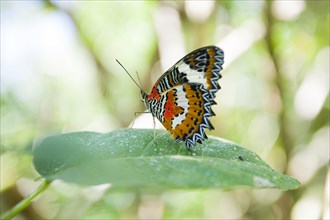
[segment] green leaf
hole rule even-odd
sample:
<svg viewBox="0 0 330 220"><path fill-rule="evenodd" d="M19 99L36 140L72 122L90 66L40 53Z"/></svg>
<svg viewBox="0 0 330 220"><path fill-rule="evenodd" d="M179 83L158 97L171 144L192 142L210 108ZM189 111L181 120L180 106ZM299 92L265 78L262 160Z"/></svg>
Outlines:
<svg viewBox="0 0 330 220"><path fill-rule="evenodd" d="M178 143L164 130L156 130L156 135L154 140L154 130L132 129L123 129L107 133L81 132L63 134L46 138L34 149L34 164L38 172L49 181L58 179L83 185L93 185L107 183L111 183L113 187L147 187L172 188L176 189L183 188L189 189L198 188L220 188L229 189L244 186L259 188L278 188L284 190L296 189L299 185L298 181L274 170L254 153L234 143L219 138L210 138L201 145L195 146L192 151L186 150L183 143Z"/></svg>

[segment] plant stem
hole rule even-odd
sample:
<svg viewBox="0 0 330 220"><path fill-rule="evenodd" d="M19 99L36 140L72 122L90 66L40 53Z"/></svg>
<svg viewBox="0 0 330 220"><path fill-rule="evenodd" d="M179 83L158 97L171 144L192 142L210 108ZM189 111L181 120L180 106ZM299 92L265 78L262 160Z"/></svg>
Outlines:
<svg viewBox="0 0 330 220"><path fill-rule="evenodd" d="M266 35L265 37L267 49L273 62L276 75L275 82L278 89L279 95L281 102L281 108L279 114L278 114L280 126L280 138L283 144L283 148L288 158L290 156L290 152L293 148L294 144L289 129L289 119L288 112L289 108L288 103L290 103L285 86L285 79L284 75L286 75L281 69L281 65L279 60L275 53L275 45L273 37L274 33L273 32L273 27L275 23L271 10L271 6L272 2L267 0L265 7L266 27Z"/></svg>
<svg viewBox="0 0 330 220"><path fill-rule="evenodd" d="M16 205L7 212L0 217L0 219L4 220L8 220L11 219L20 213L30 205L34 199L36 197L41 193L46 190L50 183L49 181L45 180L44 180L40 186L32 193L31 194Z"/></svg>

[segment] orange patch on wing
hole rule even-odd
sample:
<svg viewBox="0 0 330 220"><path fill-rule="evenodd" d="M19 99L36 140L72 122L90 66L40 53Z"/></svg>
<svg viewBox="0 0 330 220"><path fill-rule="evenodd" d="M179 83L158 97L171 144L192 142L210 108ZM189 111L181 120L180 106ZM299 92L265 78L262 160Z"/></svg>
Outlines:
<svg viewBox="0 0 330 220"><path fill-rule="evenodd" d="M213 88L213 86L211 82L211 78L213 77L212 69L214 68L214 63L216 62L215 57L216 53L215 55L215 50L210 48L210 49L207 50L207 51L210 56L209 61L209 65L206 67L207 71L205 73L205 77L207 80L208 87L205 89L209 90Z"/></svg>
<svg viewBox="0 0 330 220"><path fill-rule="evenodd" d="M160 94L158 92L157 88L158 84L155 84L154 87L153 87L151 92L149 96L148 95L148 100L155 99L156 99L158 102L160 98Z"/></svg>
<svg viewBox="0 0 330 220"><path fill-rule="evenodd" d="M182 113L184 110L175 103L175 99L176 99L175 95L176 95L173 90L172 90L167 93L167 98L164 108L165 106L164 116L165 120L172 120L175 116L176 115Z"/></svg>

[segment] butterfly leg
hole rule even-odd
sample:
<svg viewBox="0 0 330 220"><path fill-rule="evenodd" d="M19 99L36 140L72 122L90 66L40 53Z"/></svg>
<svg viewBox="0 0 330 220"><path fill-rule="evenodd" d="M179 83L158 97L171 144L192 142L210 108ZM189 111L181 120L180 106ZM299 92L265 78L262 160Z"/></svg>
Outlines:
<svg viewBox="0 0 330 220"><path fill-rule="evenodd" d="M133 128L136 117L137 112L135 112L134 115L130 128L131 130Z"/></svg>
<svg viewBox="0 0 330 220"><path fill-rule="evenodd" d="M137 114L150 113L148 112L135 112L134 115L132 123L130 127L130 129L132 129L134 125L135 119L137 118Z"/></svg>
<svg viewBox="0 0 330 220"><path fill-rule="evenodd" d="M153 122L154 134L154 138L153 139L155 143L156 141L156 126L155 117L153 117Z"/></svg>

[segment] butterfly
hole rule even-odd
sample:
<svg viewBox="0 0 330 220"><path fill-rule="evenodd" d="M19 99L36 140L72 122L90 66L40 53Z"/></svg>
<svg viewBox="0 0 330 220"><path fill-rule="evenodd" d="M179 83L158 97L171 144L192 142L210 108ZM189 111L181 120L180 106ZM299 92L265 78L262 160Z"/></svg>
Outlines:
<svg viewBox="0 0 330 220"><path fill-rule="evenodd" d="M141 98L145 106L152 116L157 118L177 142L184 142L186 149L191 150L197 143L201 144L208 137L205 133L205 129L213 130L214 128L208 118L216 115L210 107L215 104L215 93L221 88L217 82L221 77L220 71L224 62L224 52L218 46L206 46L193 51L186 55L175 64L160 77L153 86L150 94L146 93L140 86ZM136 84L138 85L122 65L117 61L125 70Z"/></svg>

